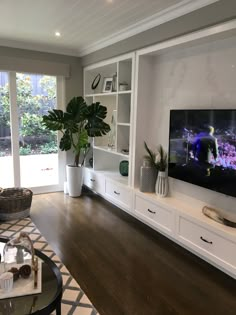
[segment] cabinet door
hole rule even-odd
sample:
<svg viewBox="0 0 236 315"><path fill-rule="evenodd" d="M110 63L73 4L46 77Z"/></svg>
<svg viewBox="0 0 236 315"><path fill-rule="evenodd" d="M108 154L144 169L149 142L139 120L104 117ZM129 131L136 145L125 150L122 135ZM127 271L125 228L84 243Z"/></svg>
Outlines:
<svg viewBox="0 0 236 315"><path fill-rule="evenodd" d="M218 234L211 231L197 223L186 217L180 215L178 219L178 224L177 235L177 239L198 253L213 261L222 267L232 272L236 275L236 243Z"/></svg>
<svg viewBox="0 0 236 315"><path fill-rule="evenodd" d="M85 185L97 193L104 195L105 189L105 181L104 176L93 171L85 168L84 175L84 185Z"/></svg>
<svg viewBox="0 0 236 315"><path fill-rule="evenodd" d="M130 210L131 208L132 196L131 191L128 187L122 186L108 179L106 179L105 182L105 193L108 198L109 199L118 205L119 205L123 208Z"/></svg>
<svg viewBox="0 0 236 315"><path fill-rule="evenodd" d="M173 212L169 209L164 208L156 204L141 197L136 195L135 198L134 210L136 215L142 219L150 223L156 227L160 230L168 234L172 234L173 232L174 220L173 216Z"/></svg>

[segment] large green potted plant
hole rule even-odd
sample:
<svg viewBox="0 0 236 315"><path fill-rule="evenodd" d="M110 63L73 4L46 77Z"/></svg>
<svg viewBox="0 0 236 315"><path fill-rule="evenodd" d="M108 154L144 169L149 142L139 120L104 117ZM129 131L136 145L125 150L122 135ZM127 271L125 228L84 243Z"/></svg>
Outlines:
<svg viewBox="0 0 236 315"><path fill-rule="evenodd" d="M105 135L110 131L110 127L104 120L107 114L107 108L98 102L87 105L85 101L82 97L74 97L68 104L65 112L58 109L54 109L48 112L48 115L43 115L43 124L48 130L59 131L62 133L62 137L60 141L59 148L63 151L67 151L73 148L74 154L74 165L67 165L67 175L68 191L70 196L75 197L79 196L81 194L83 167L85 159L90 147L89 141L89 137L97 137Z"/></svg>

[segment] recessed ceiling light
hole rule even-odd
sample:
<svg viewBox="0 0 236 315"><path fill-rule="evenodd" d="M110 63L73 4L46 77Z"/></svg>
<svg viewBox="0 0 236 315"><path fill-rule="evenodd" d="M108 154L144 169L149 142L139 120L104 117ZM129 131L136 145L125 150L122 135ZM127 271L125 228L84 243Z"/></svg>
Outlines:
<svg viewBox="0 0 236 315"><path fill-rule="evenodd" d="M61 35L61 33L57 31L56 30L55 35L56 37L60 37Z"/></svg>
<svg viewBox="0 0 236 315"><path fill-rule="evenodd" d="M113 0L106 0L108 4L109 3L113 3Z"/></svg>

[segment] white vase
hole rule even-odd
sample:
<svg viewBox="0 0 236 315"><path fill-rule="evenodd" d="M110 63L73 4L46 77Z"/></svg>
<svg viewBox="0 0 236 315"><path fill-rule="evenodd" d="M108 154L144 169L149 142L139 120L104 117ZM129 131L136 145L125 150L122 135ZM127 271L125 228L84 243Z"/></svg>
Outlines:
<svg viewBox="0 0 236 315"><path fill-rule="evenodd" d="M168 177L165 171L159 171L158 174L155 188L156 194L162 197L166 197L168 193Z"/></svg>
<svg viewBox="0 0 236 315"><path fill-rule="evenodd" d="M81 195L82 186L83 182L83 167L78 166L78 167L70 165L66 165L67 184L67 186L68 192L70 197L77 197Z"/></svg>

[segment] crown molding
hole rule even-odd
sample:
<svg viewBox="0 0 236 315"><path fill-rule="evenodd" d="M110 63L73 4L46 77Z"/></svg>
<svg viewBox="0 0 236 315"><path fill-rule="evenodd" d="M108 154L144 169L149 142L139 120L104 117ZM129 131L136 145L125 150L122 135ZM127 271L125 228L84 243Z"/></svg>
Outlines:
<svg viewBox="0 0 236 315"><path fill-rule="evenodd" d="M211 4L220 1L218 0L184 0L179 3L168 8L141 21L130 26L103 39L85 47L79 50L77 54L80 57L84 56L118 42L125 39L157 26L179 17Z"/></svg>

